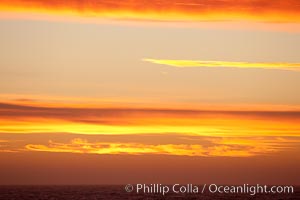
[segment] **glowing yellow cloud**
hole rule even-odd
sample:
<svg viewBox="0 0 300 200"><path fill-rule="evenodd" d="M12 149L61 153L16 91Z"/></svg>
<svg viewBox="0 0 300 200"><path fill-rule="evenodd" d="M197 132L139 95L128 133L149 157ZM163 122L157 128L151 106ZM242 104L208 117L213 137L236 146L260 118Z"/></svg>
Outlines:
<svg viewBox="0 0 300 200"><path fill-rule="evenodd" d="M257 63L253 62L238 62L218 61L211 61L191 60L177 60L157 59L152 59L146 58L142 60L144 61L156 64L166 65L174 67L182 68L189 67L213 67L234 68L255 68L268 69L272 69L291 70L300 71L300 63L273 63L261 62Z"/></svg>
<svg viewBox="0 0 300 200"><path fill-rule="evenodd" d="M286 142L290 142L289 140L278 138L260 140L258 139L248 138L210 139L215 142L209 146L204 146L200 144L156 144L130 143L89 142L80 138L76 138L69 143L58 143L50 140L48 145L32 144L26 145L26 150L33 151L52 152L75 153L102 154L130 154L134 155L153 154L165 155L188 156L216 156L239 157L246 157L259 155L269 153L277 152L285 148L280 143Z"/></svg>

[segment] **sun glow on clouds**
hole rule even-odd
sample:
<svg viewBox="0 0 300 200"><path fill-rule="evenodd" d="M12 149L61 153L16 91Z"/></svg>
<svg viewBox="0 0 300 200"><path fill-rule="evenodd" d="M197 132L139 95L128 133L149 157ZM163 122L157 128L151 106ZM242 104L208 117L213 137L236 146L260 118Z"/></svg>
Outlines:
<svg viewBox="0 0 300 200"><path fill-rule="evenodd" d="M232 138L228 139L214 138L206 138L204 139L213 142L209 145L204 146L204 145L195 143L191 144L151 144L135 143L93 142L89 142L86 140L78 138L73 139L70 143L62 143L49 141L48 145L34 144L27 144L24 149L31 151L52 152L75 153L102 154L124 154L137 155L154 154L165 155L188 156L211 156L246 157L259 155L272 153L284 150L285 148L289 148L294 141L292 140L281 138L247 138Z"/></svg>
<svg viewBox="0 0 300 200"><path fill-rule="evenodd" d="M74 107L53 106L49 107L40 104L32 105L25 105L13 103L0 103L0 134L14 134L16 138L26 134L34 135L59 133L98 137L116 137L111 141L106 141L100 138L97 142L90 142L86 139L75 139L70 142L55 142L51 140L48 144L38 143L33 143L29 140L25 145L26 150L33 151L102 154L131 154L136 155L152 154L186 156L225 156L240 157L260 155L268 153L273 153L291 148L296 144L299 144L300 130L300 111L275 111L213 110L145 108L111 108ZM2 144L1 151L10 152L18 151L22 146L10 149L6 138L0 138ZM151 140L134 142L132 138L140 138L150 134L156 137L166 137L170 135L167 139L162 140L158 138ZM126 137L132 139L124 141ZM176 137L176 141L170 142Z"/></svg>
<svg viewBox="0 0 300 200"><path fill-rule="evenodd" d="M46 13L56 15L63 15L89 17L116 19L143 20L170 21L238 21L242 20L264 22L300 22L299 2L296 0L278 0L274 1L264 0L253 1L245 0L241 1L229 0L220 1L216 0L202 1L204 0L174 1L146 1L132 0L118 1L114 0L110 1L102 0L65 1L49 0L37 0L33 1L15 0L2 0L0 3L0 11L17 12Z"/></svg>
<svg viewBox="0 0 300 200"><path fill-rule="evenodd" d="M172 133L178 133L190 135L212 136L245 136L251 134L251 136L267 135L270 136L297 136L300 131L300 112L296 111L237 111L207 110L177 109L133 108L107 108L55 107L27 106L15 104L6 104L4 103L0 105L0 132L7 133L35 133L46 132L44 133L59 132L89 134L106 134L110 135L143 134L153 133L157 134Z"/></svg>
<svg viewBox="0 0 300 200"><path fill-rule="evenodd" d="M272 69L287 70L300 71L300 63L270 63L264 62L266 63L260 62L262 63L248 62L240 62L218 61L213 61L191 60L176 60L158 59L154 59L144 58L143 61L152 63L157 64L165 65L173 67L183 68L196 67L205 67L214 68L218 67L227 68L245 68Z"/></svg>

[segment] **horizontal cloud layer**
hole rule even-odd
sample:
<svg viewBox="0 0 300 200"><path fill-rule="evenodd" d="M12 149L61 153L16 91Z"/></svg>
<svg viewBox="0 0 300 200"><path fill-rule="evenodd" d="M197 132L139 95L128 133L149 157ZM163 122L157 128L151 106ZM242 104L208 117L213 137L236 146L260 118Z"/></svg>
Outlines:
<svg viewBox="0 0 300 200"><path fill-rule="evenodd" d="M213 110L197 109L153 108L123 107L118 109L117 104L113 107L89 106L82 106L59 104L51 105L41 102L31 103L23 100L4 103L0 103L0 152L10 153L27 151L48 152L73 153L102 154L119 154L146 155L151 154L185 156L219 156L242 157L261 155L292 149L299 144L300 130L300 111L256 110Z"/></svg>
<svg viewBox="0 0 300 200"><path fill-rule="evenodd" d="M184 156L219 156L242 157L252 156L276 152L283 149L282 142L287 140L277 139L271 140L271 142L266 139L266 141L258 142L254 139L239 139L241 141L247 142L239 144L239 140L234 138L232 139L227 139L227 144L221 144L223 143L222 139L213 139L216 143L211 146L205 147L201 144L159 144L155 145L151 144L129 143L116 143L90 142L77 138L68 143L60 143L49 141L49 145L30 144L26 145L26 149L32 151L56 152L73 153L107 154L131 154L135 155L150 154L169 155Z"/></svg>
<svg viewBox="0 0 300 200"><path fill-rule="evenodd" d="M168 21L204 21L245 20L271 22L300 22L300 8L298 0L254 0L242 0L238 1L232 0L199 0L177 1L151 1L127 0L123 1L111 0L73 0L69 1L49 0L36 0L32 1L16 0L2 0L0 3L0 11L26 12L45 13L63 15L70 15L94 17L101 17L115 19L151 20Z"/></svg>
<svg viewBox="0 0 300 200"><path fill-rule="evenodd" d="M153 133L157 134L174 133L178 133L190 135L213 136L287 136L300 136L300 111L244 111L200 110L184 109L140 108L101 108L59 107L33 106L2 103L0 106L0 132L12 133L17 132L21 133L60 132L90 134L105 134L109 135L132 134L144 134Z"/></svg>
<svg viewBox="0 0 300 200"><path fill-rule="evenodd" d="M139 155L166 155L179 156L212 157L220 156L223 157L244 157L266 155L282 151L291 150L300 143L300 138L296 137L225 137L191 136L180 134L152 135L106 136L97 135L92 137L84 135L64 134L53 133L51 134L28 134L26 137L19 134L1 134L7 140L0 140L0 152L10 153L27 152L41 152L64 153L93 154L107 155L116 154Z"/></svg>
<svg viewBox="0 0 300 200"><path fill-rule="evenodd" d="M233 68L255 68L268 69L272 69L289 70L300 71L300 63L273 63L263 62L259 63L251 62L239 62L219 61L211 61L191 60L177 60L157 59L152 59L146 58L142 60L151 63L165 65L169 66L182 68L187 67L212 67Z"/></svg>

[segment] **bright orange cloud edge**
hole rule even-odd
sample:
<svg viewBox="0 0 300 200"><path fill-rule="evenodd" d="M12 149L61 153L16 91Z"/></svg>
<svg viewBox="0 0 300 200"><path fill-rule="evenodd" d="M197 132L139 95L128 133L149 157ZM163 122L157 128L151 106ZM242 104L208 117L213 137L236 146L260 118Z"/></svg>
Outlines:
<svg viewBox="0 0 300 200"><path fill-rule="evenodd" d="M141 2L137 0L133 1L100 1L91 0L79 1L72 1L38 0L29 2L20 0L13 0L11 1L5 0L0 2L0 11L11 12L43 13L57 15L63 15L100 18L116 19L139 20L170 21L240 21L271 22L300 22L300 11L299 2L295 0L284 0L272 2L264 0L253 2L226 0L221 2L214 0L204 2L195 0L192 2L177 3L173 1L153 2L149 3Z"/></svg>

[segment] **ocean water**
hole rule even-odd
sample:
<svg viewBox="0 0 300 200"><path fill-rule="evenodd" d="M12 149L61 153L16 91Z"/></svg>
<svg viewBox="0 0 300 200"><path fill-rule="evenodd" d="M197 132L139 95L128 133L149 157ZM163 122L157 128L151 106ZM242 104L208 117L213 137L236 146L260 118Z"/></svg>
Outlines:
<svg viewBox="0 0 300 200"><path fill-rule="evenodd" d="M300 188L298 187L293 189L295 190L293 194L259 194L252 196L248 194L225 194L221 195L215 194L210 194L207 192L203 194L180 194L170 193L164 196L160 194L144 194L128 193L124 190L124 186L0 186L0 200L109 200L144 199L148 200L165 199L219 199L223 200L236 199L245 199L269 200L274 199L295 200L300 199Z"/></svg>

